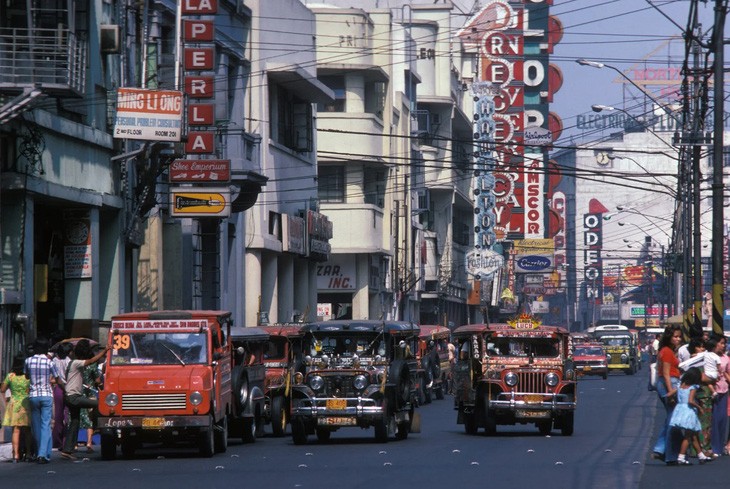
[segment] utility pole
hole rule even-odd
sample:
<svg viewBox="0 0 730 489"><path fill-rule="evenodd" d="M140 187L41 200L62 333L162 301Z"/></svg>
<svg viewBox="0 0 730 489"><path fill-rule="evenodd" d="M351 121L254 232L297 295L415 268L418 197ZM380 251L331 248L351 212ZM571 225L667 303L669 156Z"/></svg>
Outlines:
<svg viewBox="0 0 730 489"><path fill-rule="evenodd" d="M723 190L724 105L724 28L726 12L723 0L715 0L715 21L713 31L712 48L714 52L714 84L713 97L714 101L713 148L712 211L713 222L712 229L712 329L715 334L723 335L723 313L724 309L723 298L723 269L724 263L723 250L724 226Z"/></svg>
<svg viewBox="0 0 730 489"><path fill-rule="evenodd" d="M700 136L704 131L704 121L702 115L706 106L707 96L707 82L700 82L699 72L699 63L700 47L698 42L694 40L693 53L694 105L692 125L692 138L694 142L692 149L692 170L690 176L692 183L692 241L693 257L692 276L694 280L693 295L693 320L689 330L691 337L702 336L701 316L703 291L702 286L701 247L700 170L700 163L702 148L700 144ZM693 33L699 40L701 37L701 26L697 25L693 29ZM695 24L698 19L695 15Z"/></svg>

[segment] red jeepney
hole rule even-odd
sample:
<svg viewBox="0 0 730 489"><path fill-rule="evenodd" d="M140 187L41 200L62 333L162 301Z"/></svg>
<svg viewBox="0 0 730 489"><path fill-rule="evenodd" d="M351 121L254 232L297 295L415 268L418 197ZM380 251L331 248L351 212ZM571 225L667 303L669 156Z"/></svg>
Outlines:
<svg viewBox="0 0 730 489"><path fill-rule="evenodd" d="M230 338L231 312L210 310L206 311L166 311L129 313L113 316L107 343L111 349L106 362L103 388L99 393L99 410L98 427L101 433L101 454L104 459L115 459L117 443L121 445L122 454L129 459L144 442L174 442L186 439L195 443L203 457L226 451L228 428L228 414L232 409L231 377L232 373L232 352Z"/></svg>
<svg viewBox="0 0 730 489"><path fill-rule="evenodd" d="M277 437L284 436L289 419L291 378L295 372L302 370L303 365L301 324L268 325L262 328L269 333L269 340L264 355L264 364L266 368L265 387L265 421L271 423L273 435Z"/></svg>

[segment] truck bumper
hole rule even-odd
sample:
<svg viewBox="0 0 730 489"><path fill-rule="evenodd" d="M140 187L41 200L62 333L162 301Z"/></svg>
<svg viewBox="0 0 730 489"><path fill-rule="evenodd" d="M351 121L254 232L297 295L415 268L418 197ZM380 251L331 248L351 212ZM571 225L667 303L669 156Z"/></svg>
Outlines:
<svg viewBox="0 0 730 489"><path fill-rule="evenodd" d="M109 433L119 429L123 430L128 429L135 429L155 431L171 429L195 428L200 429L207 429L211 427L211 417L208 415L197 415L195 416L127 416L99 417L97 423L97 427L104 433Z"/></svg>

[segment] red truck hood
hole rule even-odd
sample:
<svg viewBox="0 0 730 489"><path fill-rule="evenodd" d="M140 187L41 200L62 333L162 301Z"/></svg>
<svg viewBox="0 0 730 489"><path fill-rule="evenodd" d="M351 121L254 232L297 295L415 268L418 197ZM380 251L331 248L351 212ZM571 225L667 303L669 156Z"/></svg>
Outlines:
<svg viewBox="0 0 730 489"><path fill-rule="evenodd" d="M135 392L156 391L176 391L194 389L205 389L210 388L209 382L211 377L209 367L202 365L189 365L149 366L142 367L128 366L108 368L105 377L104 390L109 391Z"/></svg>

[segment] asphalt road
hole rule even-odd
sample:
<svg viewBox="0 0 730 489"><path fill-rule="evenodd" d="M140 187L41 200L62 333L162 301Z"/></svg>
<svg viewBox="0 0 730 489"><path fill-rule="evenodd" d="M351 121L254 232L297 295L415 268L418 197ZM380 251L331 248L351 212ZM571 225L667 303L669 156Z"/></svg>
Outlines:
<svg viewBox="0 0 730 489"><path fill-rule="evenodd" d="M646 391L646 369L633 376L612 373L608 379L588 378L581 380L574 436L562 437L557 430L549 436L541 436L533 426L499 426L495 437L465 435L462 425L457 425L451 397L421 407L422 433L410 435L407 440L376 444L372 429L347 428L334 433L330 442L320 445L312 435L308 445L294 446L290 438L263 437L251 445L232 439L227 452L208 459L198 457L194 447L140 449L135 460L101 461L97 452L78 462L61 461L55 452L51 464L44 465L0 463L1 487L34 488L57 488L86 486L164 489L236 487L251 488L354 488L382 489L412 487L427 488L474 487L605 488L697 488L725 486L730 456L703 466L670 467L649 458L651 442L662 419L655 393Z"/></svg>

